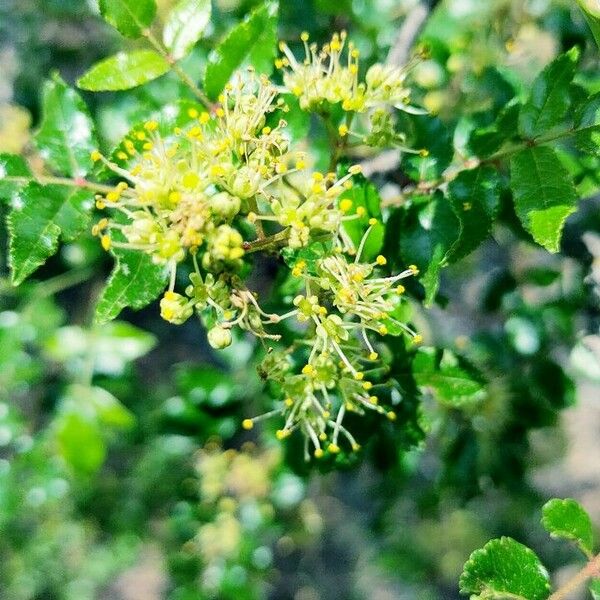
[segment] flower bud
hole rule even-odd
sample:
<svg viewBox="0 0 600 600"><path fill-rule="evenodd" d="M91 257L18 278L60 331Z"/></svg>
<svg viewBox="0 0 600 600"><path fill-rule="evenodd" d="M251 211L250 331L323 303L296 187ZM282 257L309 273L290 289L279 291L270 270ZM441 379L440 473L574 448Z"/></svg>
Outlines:
<svg viewBox="0 0 600 600"><path fill-rule="evenodd" d="M221 192L209 198L209 201L212 212L222 218L229 221L239 213L241 206L241 201L238 197L233 196L226 192Z"/></svg>
<svg viewBox="0 0 600 600"><path fill-rule="evenodd" d="M231 345L232 341L232 336L231 331L220 326L216 325L208 331L207 337L209 343L212 348L217 349L223 349Z"/></svg>
<svg viewBox="0 0 600 600"><path fill-rule="evenodd" d="M192 315L193 309L187 298L175 292L167 291L164 295L160 302L161 316L165 320L174 324L182 324Z"/></svg>

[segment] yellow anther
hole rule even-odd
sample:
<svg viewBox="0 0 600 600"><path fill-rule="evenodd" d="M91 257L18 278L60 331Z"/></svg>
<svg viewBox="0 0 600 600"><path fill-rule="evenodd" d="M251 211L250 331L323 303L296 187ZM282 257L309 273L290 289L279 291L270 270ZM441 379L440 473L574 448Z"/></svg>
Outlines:
<svg viewBox="0 0 600 600"><path fill-rule="evenodd" d="M225 111L223 110L224 109L220 107L216 109L215 114L218 116L216 117L223 118L225 115Z"/></svg>
<svg viewBox="0 0 600 600"><path fill-rule="evenodd" d="M469 202L464 202L463 205L463 210L466 211L470 211L472 208L472 204Z"/></svg>
<svg viewBox="0 0 600 600"><path fill-rule="evenodd" d="M429 156L429 151L426 149L422 149L420 150L419 151L419 156L424 158Z"/></svg>
<svg viewBox="0 0 600 600"><path fill-rule="evenodd" d="M201 124L205 124L209 122L210 120L210 114L207 112L202 112L199 117L199 120Z"/></svg>
<svg viewBox="0 0 600 600"><path fill-rule="evenodd" d="M346 198L342 200L341 200L339 204L339 207L341 211L345 213L349 211L352 208L353 204L352 200Z"/></svg>
<svg viewBox="0 0 600 600"><path fill-rule="evenodd" d="M417 266L413 264L412 264L408 266L408 268L411 272L412 270L413 275L417 275L419 272L419 270Z"/></svg>
<svg viewBox="0 0 600 600"><path fill-rule="evenodd" d="M111 244L111 240L109 236L105 234L100 239L102 248L106 251L110 250Z"/></svg>
<svg viewBox="0 0 600 600"><path fill-rule="evenodd" d="M397 416L395 412L393 411L388 411L386 415L389 420L391 421L395 421L397 418Z"/></svg>
<svg viewBox="0 0 600 600"><path fill-rule="evenodd" d="M305 168L306 168L306 164L304 160L300 159L296 161L295 166L296 169L301 170Z"/></svg>
<svg viewBox="0 0 600 600"><path fill-rule="evenodd" d="M376 258L376 264L382 266L387 264L387 260L383 255L378 255Z"/></svg>
<svg viewBox="0 0 600 600"><path fill-rule="evenodd" d="M199 115L199 114L198 110L194 108L190 108L187 112L188 116L193 119L197 118Z"/></svg>
<svg viewBox="0 0 600 600"><path fill-rule="evenodd" d="M404 286L402 285L398 285L395 290L398 295L400 295L404 294L406 290Z"/></svg>
<svg viewBox="0 0 600 600"><path fill-rule="evenodd" d="M376 218L370 218L368 222L369 225L371 226L375 226L378 222Z"/></svg>
<svg viewBox="0 0 600 600"><path fill-rule="evenodd" d="M106 206L105 202L103 200L99 199L97 200L96 201L96 208L99 210L103 210Z"/></svg>
<svg viewBox="0 0 600 600"><path fill-rule="evenodd" d="M282 59L278 58L274 60L274 63L276 68L278 69L282 69L283 67L283 63Z"/></svg>
<svg viewBox="0 0 600 600"><path fill-rule="evenodd" d="M309 40L309 33L305 31L303 31L300 36L301 41L305 42Z"/></svg>
<svg viewBox="0 0 600 600"><path fill-rule="evenodd" d="M328 447L328 451L333 454L336 454L340 452L340 450L339 446L333 443L330 443Z"/></svg>
<svg viewBox="0 0 600 600"><path fill-rule="evenodd" d="M195 172L189 171L183 176L182 181L183 186L189 189L193 189L198 185L199 181L199 176Z"/></svg>
<svg viewBox="0 0 600 600"><path fill-rule="evenodd" d="M324 453L322 449L321 448L317 448L316 450L315 448L314 454L315 458L319 459L323 457Z"/></svg>
<svg viewBox="0 0 600 600"><path fill-rule="evenodd" d="M358 174L362 172L362 167L359 165L353 165L349 167L349 173L353 174L354 175Z"/></svg>
<svg viewBox="0 0 600 600"><path fill-rule="evenodd" d="M97 162L98 161L102 158L102 154L97 150L95 150L91 152L90 157L93 162Z"/></svg>
<svg viewBox="0 0 600 600"><path fill-rule="evenodd" d="M373 387L373 383L368 381L364 381L362 384L363 389L367 391L368 391Z"/></svg>
<svg viewBox="0 0 600 600"><path fill-rule="evenodd" d="M355 372L354 375L354 379L360 381L364 379L364 373L360 372Z"/></svg>
<svg viewBox="0 0 600 600"><path fill-rule="evenodd" d="M320 441L326 441L327 439L327 434L323 432L318 435Z"/></svg>
<svg viewBox="0 0 600 600"><path fill-rule="evenodd" d="M278 440L282 440L289 436L290 435L290 431L286 429L282 429L284 430L277 430L276 433L276 437Z"/></svg>
<svg viewBox="0 0 600 600"><path fill-rule="evenodd" d="M388 334L388 328L384 325L382 325L378 328L378 332L382 335L384 336Z"/></svg>
<svg viewBox="0 0 600 600"><path fill-rule="evenodd" d="M352 445L352 450L355 451L355 452L360 450L361 448L360 444L354 443Z"/></svg>
<svg viewBox="0 0 600 600"><path fill-rule="evenodd" d="M181 193L177 191L174 191L170 192L168 197L170 202L173 204L176 204L180 202L182 197Z"/></svg>
<svg viewBox="0 0 600 600"><path fill-rule="evenodd" d="M188 137L193 138L198 138L202 137L202 129L198 126L196 126L191 128L188 132Z"/></svg>
<svg viewBox="0 0 600 600"><path fill-rule="evenodd" d="M306 364L302 369L302 373L306 375L311 375L315 372L314 367L310 364Z"/></svg>
<svg viewBox="0 0 600 600"><path fill-rule="evenodd" d="M343 124L338 127L338 134L342 137L344 137L348 135L349 130L347 126L348 125Z"/></svg>
<svg viewBox="0 0 600 600"><path fill-rule="evenodd" d="M106 200L113 203L118 201L120 197L120 193L116 191L113 191L106 194Z"/></svg>
<svg viewBox="0 0 600 600"><path fill-rule="evenodd" d="M254 212L249 212L247 216L247 219L249 223L253 224L256 222L257 218L257 214Z"/></svg>
<svg viewBox="0 0 600 600"><path fill-rule="evenodd" d="M284 401L285 406L289 408L293 406L294 403L292 399L288 397Z"/></svg>
<svg viewBox="0 0 600 600"><path fill-rule="evenodd" d="M378 355L379 356L377 352L371 352L368 357L370 361L371 360L374 361L378 359Z"/></svg>
<svg viewBox="0 0 600 600"><path fill-rule="evenodd" d="M154 148L154 144L151 142L145 142L142 147L144 150L149 151L153 149Z"/></svg>
<svg viewBox="0 0 600 600"><path fill-rule="evenodd" d="M413 344L417 345L422 343L423 341L423 336L420 334L416 334L412 339Z"/></svg>
<svg viewBox="0 0 600 600"><path fill-rule="evenodd" d="M121 160L128 160L129 156L126 152L120 151L117 154L117 158Z"/></svg>
<svg viewBox="0 0 600 600"><path fill-rule="evenodd" d="M135 135L138 140L142 141L146 139L146 135L144 131L137 131Z"/></svg>
<svg viewBox="0 0 600 600"><path fill-rule="evenodd" d="M322 416L324 417L322 418L328 419L331 415L329 411L324 411Z"/></svg>
<svg viewBox="0 0 600 600"><path fill-rule="evenodd" d="M366 213L366 211L365 207L361 206L358 206L356 210L356 214L361 217L365 215Z"/></svg>
<svg viewBox="0 0 600 600"><path fill-rule="evenodd" d="M254 426L254 422L250 419L244 419L242 422L242 426L244 429L249 430L253 428Z"/></svg>
<svg viewBox="0 0 600 600"><path fill-rule="evenodd" d="M154 131L159 128L158 127L159 125L157 121L151 120L152 121L148 121L144 124L144 128L148 131Z"/></svg>
<svg viewBox="0 0 600 600"><path fill-rule="evenodd" d="M272 130L271 127L266 126L264 127L263 127L261 131L263 135L268 135L270 134Z"/></svg>
<svg viewBox="0 0 600 600"><path fill-rule="evenodd" d="M108 225L109 222L107 218L103 218L97 223L97 227L101 230L105 229Z"/></svg>

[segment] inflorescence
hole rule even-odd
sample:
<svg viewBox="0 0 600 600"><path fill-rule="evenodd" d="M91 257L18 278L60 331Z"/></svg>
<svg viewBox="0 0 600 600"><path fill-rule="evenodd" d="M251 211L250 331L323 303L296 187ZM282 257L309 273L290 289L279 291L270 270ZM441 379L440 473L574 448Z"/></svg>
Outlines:
<svg viewBox="0 0 600 600"><path fill-rule="evenodd" d="M243 422L243 427L250 430L257 421L278 414L284 421L276 436L281 440L298 429L304 434L306 457L339 453L344 439L353 451L360 447L343 423L345 414L375 411L393 421L397 417L391 406L382 406L368 373L382 372L383 363L374 345L380 336L404 333L416 344L421 337L394 314L405 290L401 280L419 273L414 265L395 275L386 274L387 258L364 259L365 248L378 221L372 218L358 243L353 242L344 225L365 216L365 207L355 206L347 194L361 168L353 165L341 176L309 169L310 155L291 149L284 117L288 108L281 92L297 95L301 109L318 112L325 103L340 104L346 115L338 130L340 140L347 135L353 118L359 113L409 107L409 91L405 84L406 70L377 64L368 69L364 82L359 82L359 54L342 32L319 50L302 35L307 58L300 64L284 43L275 65L283 70L283 90L249 68L226 87L213 113L188 109L189 125L165 130L158 121L148 121L134 133L135 141L126 137L117 156L122 166L96 152L91 155L121 179L112 191L95 199L98 209L111 209L112 217L102 219L92 228L105 249L127 249L146 253L170 272L168 288L160 302L161 317L180 325L196 313L208 327L208 342L218 350L232 344L232 330L238 327L264 340L279 341L277 326L285 322L300 335L290 349L270 349L261 368L282 389L283 397L275 410ZM298 257L290 269L298 291L287 311L280 315L263 310L255 293L244 284L246 254L261 249L284 249L301 257L303 249L317 242L324 250L312 262ZM186 290L176 292L177 268L188 259L193 267ZM253 225L259 239L245 240ZM270 237L263 233L267 226L276 230ZM298 363L298 346L305 349ZM341 60L346 45L347 61Z"/></svg>

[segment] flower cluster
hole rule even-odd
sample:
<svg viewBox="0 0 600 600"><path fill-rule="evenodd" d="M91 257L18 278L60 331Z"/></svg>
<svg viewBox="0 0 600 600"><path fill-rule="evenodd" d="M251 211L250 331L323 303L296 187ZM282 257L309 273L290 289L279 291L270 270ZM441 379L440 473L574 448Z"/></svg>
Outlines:
<svg viewBox="0 0 600 600"><path fill-rule="evenodd" d="M344 111L363 112L368 109L384 105L404 109L410 102L410 91L406 83L407 74L411 65L402 68L378 63L371 66L366 73L364 81L359 81L360 53L351 41L347 41L346 31L334 33L330 41L319 48L315 43L308 45L309 36L306 32L300 36L304 45L305 57L301 62L297 60L287 44L280 43L281 58L276 60L276 67L282 69L284 84L291 93L298 97L300 106L303 110L318 110L324 101L330 104L340 104Z"/></svg>
<svg viewBox="0 0 600 600"><path fill-rule="evenodd" d="M348 234L347 225L367 220L365 206L354 205L349 193L361 168L354 164L342 175L310 169L310 154L292 150L285 119L288 108L271 81L249 69L225 87L217 108L209 113L193 107L187 109L186 123L175 126L151 119L129 135L110 159L95 151L92 156L120 179L108 193L96 197L97 208L110 209L113 216L101 219L93 228L103 247L141 251L170 272L169 286L160 302L161 317L178 325L197 314L208 327L208 342L217 350L231 345L235 327L252 333L259 338L275 342L282 336L276 327L284 322L300 333L308 349L304 364L294 364L290 351L271 351L265 364L271 380L280 382L285 399L272 414L282 414L286 420L277 437L284 438L296 429L302 432L315 457L338 452L342 435L354 450L359 446L343 424L345 413L373 410L394 420L393 408L381 406L366 375L383 367L369 337L405 334L417 343L420 337L407 325L393 316L405 290L399 281L418 272L414 265L392 277L386 273L387 259L381 255L370 261L364 259L366 245L378 220L371 217L360 241ZM365 83L358 83L358 51L348 42L348 65L339 62L347 38L342 32L319 52L306 44L307 60L300 66L284 44L284 81L309 109L323 101L342 103L343 110L360 111L385 104L406 106L405 71L378 65L368 70ZM299 292L284 314L267 313L244 281L246 256L256 250L285 248L290 253L306 251L317 241L325 249L316 260L298 259L290 270ZM185 261L193 268L186 289L176 292L178 267ZM247 429L266 415L243 421Z"/></svg>

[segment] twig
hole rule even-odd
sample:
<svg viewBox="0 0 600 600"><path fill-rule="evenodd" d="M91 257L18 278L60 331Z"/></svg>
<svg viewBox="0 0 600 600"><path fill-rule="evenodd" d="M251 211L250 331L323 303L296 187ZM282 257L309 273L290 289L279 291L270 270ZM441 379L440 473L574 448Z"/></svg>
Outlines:
<svg viewBox="0 0 600 600"><path fill-rule="evenodd" d="M410 51L426 20L430 11L429 3L419 2L408 14L404 20L399 30L395 40L388 54L386 62L390 65L402 65L406 63L410 55Z"/></svg>
<svg viewBox="0 0 600 600"><path fill-rule="evenodd" d="M588 579L600 576L600 554L590 560L585 567L550 596L547 600L566 600L572 592L578 588Z"/></svg>

